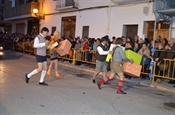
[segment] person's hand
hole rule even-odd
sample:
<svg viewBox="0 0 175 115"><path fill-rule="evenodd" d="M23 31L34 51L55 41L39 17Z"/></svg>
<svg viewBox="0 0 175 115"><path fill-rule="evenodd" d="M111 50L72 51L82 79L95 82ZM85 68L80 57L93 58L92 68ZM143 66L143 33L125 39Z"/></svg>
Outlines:
<svg viewBox="0 0 175 115"><path fill-rule="evenodd" d="M159 58L156 58L155 61L159 61Z"/></svg>
<svg viewBox="0 0 175 115"><path fill-rule="evenodd" d="M46 46L48 46L50 42L51 41L46 40L45 42Z"/></svg>
<svg viewBox="0 0 175 115"><path fill-rule="evenodd" d="M112 54L112 51L109 51L109 54Z"/></svg>
<svg viewBox="0 0 175 115"><path fill-rule="evenodd" d="M131 59L130 62L132 64L135 62Z"/></svg>

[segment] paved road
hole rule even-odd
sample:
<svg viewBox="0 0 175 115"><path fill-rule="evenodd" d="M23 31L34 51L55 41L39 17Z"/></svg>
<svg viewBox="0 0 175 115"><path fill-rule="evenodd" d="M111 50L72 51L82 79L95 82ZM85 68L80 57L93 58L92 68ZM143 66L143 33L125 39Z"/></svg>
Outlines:
<svg viewBox="0 0 175 115"><path fill-rule="evenodd" d="M4 59L0 61L0 115L175 115L175 94L158 90L153 89L136 84L128 82L125 83L125 90L127 93L127 95L122 95L116 94L115 89L117 85L115 80L111 82L111 85L106 85L102 87L102 90L98 90L97 86L91 83L90 79L92 75L88 73L78 70L65 67L60 67L60 72L64 78L60 79L46 77L45 81L50 85L48 86L39 86L38 83L40 74L32 77L29 84L24 83L24 74L32 70L36 67L35 59L33 56L7 51Z"/></svg>

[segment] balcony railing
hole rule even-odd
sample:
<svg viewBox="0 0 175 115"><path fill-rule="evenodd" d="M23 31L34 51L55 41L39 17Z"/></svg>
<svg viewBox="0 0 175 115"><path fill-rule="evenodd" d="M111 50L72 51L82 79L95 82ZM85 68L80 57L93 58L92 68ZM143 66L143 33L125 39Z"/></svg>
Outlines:
<svg viewBox="0 0 175 115"><path fill-rule="evenodd" d="M5 7L4 12L4 18L5 20L9 18L13 18L18 17L19 20L20 17L18 16L20 16L24 18L28 17L32 17L33 11L34 7L35 8L39 9L39 3L35 2L33 2L25 4L10 8L6 9Z"/></svg>
<svg viewBox="0 0 175 115"><path fill-rule="evenodd" d="M58 3L57 2L56 9L54 9L58 11L61 10L74 9L78 9L78 3L76 2L71 2L69 3L64 3L66 4Z"/></svg>

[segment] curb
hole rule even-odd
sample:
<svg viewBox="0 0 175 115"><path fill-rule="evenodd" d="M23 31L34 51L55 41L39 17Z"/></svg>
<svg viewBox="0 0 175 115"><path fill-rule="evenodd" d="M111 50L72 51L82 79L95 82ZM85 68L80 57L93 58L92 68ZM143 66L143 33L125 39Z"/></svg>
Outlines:
<svg viewBox="0 0 175 115"><path fill-rule="evenodd" d="M138 84L148 87L159 89L159 90L166 91L170 92L175 93L175 90L163 87L164 86L160 86L153 84L150 83L150 84L145 83L141 82L137 82L126 79L126 81ZM66 63L59 62L59 65L67 67L72 68L83 71L93 73L96 71L94 70L93 70L89 68L80 67L75 65L73 65L69 63L66 64Z"/></svg>

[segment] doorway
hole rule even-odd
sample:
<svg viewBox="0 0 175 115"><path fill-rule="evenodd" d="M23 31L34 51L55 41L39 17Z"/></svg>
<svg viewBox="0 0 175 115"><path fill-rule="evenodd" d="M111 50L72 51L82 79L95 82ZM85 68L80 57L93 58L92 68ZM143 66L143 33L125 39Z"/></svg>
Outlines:
<svg viewBox="0 0 175 115"><path fill-rule="evenodd" d="M76 16L72 16L70 17L62 17L61 33L61 36L67 37L72 36L70 37L75 37L75 33L76 21Z"/></svg>
<svg viewBox="0 0 175 115"><path fill-rule="evenodd" d="M130 38L134 39L134 36L138 34L138 25L124 25L123 28L123 35L127 37L132 37Z"/></svg>
<svg viewBox="0 0 175 115"><path fill-rule="evenodd" d="M32 20L28 20L27 31L28 34L33 35L38 35L39 33L39 19L34 19Z"/></svg>

